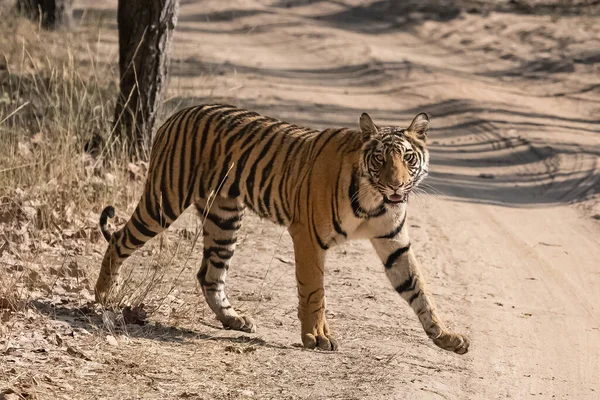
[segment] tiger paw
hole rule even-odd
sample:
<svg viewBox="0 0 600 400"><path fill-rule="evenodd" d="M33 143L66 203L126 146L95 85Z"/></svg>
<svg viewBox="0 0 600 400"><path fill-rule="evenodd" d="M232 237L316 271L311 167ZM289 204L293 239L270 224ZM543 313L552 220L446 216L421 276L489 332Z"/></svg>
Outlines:
<svg viewBox="0 0 600 400"><path fill-rule="evenodd" d="M104 279L99 279L95 286L94 293L96 302L102 305L107 305L116 297L115 294L117 294L120 288L120 284L122 283L119 278L115 278L110 280Z"/></svg>
<svg viewBox="0 0 600 400"><path fill-rule="evenodd" d="M112 287L107 287L96 285L94 292L96 302L102 305L107 305L110 301L110 295L112 291Z"/></svg>
<svg viewBox="0 0 600 400"><path fill-rule="evenodd" d="M225 329L229 329L241 331L249 333L253 333L256 332L256 325L254 321L251 317L245 316L236 316L222 322Z"/></svg>
<svg viewBox="0 0 600 400"><path fill-rule="evenodd" d="M467 353L470 345L470 341L468 337L464 335L450 332L444 332L432 340L439 347L445 350L454 352L461 355Z"/></svg>
<svg viewBox="0 0 600 400"><path fill-rule="evenodd" d="M336 339L332 336L328 334L315 334L307 333L302 336L303 347L310 349L313 349L317 348L321 350L330 351L337 351L339 346Z"/></svg>

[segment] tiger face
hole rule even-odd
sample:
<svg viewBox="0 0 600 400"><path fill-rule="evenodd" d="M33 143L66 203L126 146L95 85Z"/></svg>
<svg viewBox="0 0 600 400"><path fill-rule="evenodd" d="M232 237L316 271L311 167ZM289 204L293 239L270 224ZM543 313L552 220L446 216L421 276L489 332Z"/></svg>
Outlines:
<svg viewBox="0 0 600 400"><path fill-rule="evenodd" d="M407 202L409 193L428 175L429 154L425 145L429 122L427 114L421 113L416 116L408 128L404 129L393 126L387 126L377 127L368 114L363 113L360 118L360 125L363 143L362 171L371 186L382 195L385 203L392 206Z"/></svg>

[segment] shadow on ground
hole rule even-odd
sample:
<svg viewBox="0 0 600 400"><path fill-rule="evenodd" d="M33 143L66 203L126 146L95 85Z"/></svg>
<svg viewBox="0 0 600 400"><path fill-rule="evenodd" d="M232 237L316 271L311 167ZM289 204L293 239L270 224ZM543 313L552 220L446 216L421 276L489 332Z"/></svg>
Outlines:
<svg viewBox="0 0 600 400"><path fill-rule="evenodd" d="M164 325L157 322L148 323L144 325L128 324L115 324L114 328L107 330L105 319L107 314L97 310L94 304L79 306L67 304L56 305L47 300L33 300L31 304L37 311L49 318L67 323L73 328L82 328L91 332L104 331L108 334L114 332L121 333L134 338L153 340L163 342L173 342L181 344L192 344L191 340L206 340L258 346L276 349L293 349L295 346L283 346L267 342L260 338L239 332L230 331L237 336L214 335L198 332L191 329L169 325ZM218 326L203 322L199 322L211 329L220 329Z"/></svg>

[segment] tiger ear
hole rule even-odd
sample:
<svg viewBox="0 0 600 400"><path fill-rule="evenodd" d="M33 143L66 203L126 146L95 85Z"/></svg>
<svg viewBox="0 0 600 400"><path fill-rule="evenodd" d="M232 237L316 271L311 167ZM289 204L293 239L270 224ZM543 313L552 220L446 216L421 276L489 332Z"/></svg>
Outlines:
<svg viewBox="0 0 600 400"><path fill-rule="evenodd" d="M365 142L373 136L378 135L378 130L371 118L367 113L363 113L360 117L359 123L362 135L363 142Z"/></svg>
<svg viewBox="0 0 600 400"><path fill-rule="evenodd" d="M414 134L418 139L422 140L426 140L427 134L429 127L429 116L425 113L419 113L413 120L410 125L407 129L407 131Z"/></svg>

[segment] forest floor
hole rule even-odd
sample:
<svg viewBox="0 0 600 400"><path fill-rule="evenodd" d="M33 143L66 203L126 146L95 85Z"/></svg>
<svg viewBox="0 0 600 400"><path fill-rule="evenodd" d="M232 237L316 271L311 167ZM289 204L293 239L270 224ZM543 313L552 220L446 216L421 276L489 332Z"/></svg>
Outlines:
<svg viewBox="0 0 600 400"><path fill-rule="evenodd" d="M55 216L61 234L32 234L30 221L41 221L42 204L0 199L0 306L0 399L600 399L600 21L598 1L505 1L296 1L286 0L182 1L172 54L168 109L206 102L228 102L308 127L356 126L361 112L369 112L376 123L406 125L420 111L432 117L429 195L413 196L409 204L409 225L413 245L442 318L455 331L467 333L473 343L464 357L440 350L428 340L412 311L392 289L369 242L351 242L328 252L326 279L329 323L340 343L339 353L303 350L300 344L292 244L286 230L251 215L245 219L228 281L228 292L234 307L253 316L259 327L255 334L223 330L204 302L195 277L202 253L194 242L200 225L194 215L186 214L173 227L133 256L124 267L132 276L131 301L145 304L147 324L135 325L136 314L101 309L93 303L93 286L106 245L95 226L102 201ZM114 70L117 60L116 1L78 0L76 18L101 21L75 28L100 60ZM116 186L113 174L89 177L90 187L113 185L103 199L119 203L115 225L122 226L134 208L144 174L131 165L131 183ZM39 136L31 137L32 149L19 145L19 153L35 152ZM16 192L15 197L42 189L33 186ZM11 218L17 214L23 217L17 226Z"/></svg>

